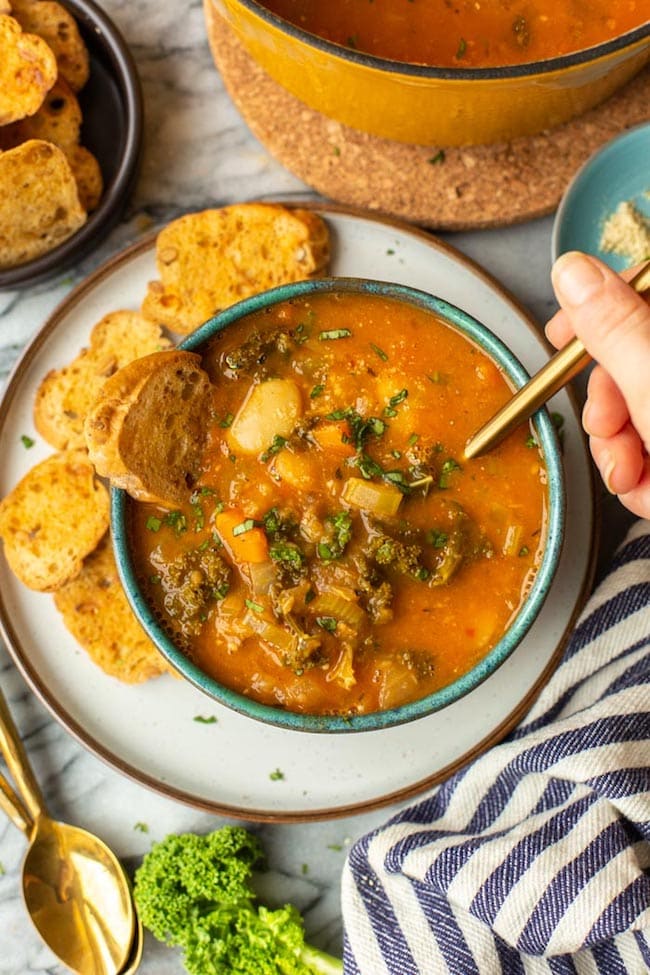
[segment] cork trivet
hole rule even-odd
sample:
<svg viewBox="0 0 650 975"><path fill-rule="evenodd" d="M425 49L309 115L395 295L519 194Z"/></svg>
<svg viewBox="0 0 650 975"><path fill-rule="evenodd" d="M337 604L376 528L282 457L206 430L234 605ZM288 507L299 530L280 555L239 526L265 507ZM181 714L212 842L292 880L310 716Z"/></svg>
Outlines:
<svg viewBox="0 0 650 975"><path fill-rule="evenodd" d="M598 147L628 127L650 120L650 66L606 102L573 121L539 135L488 146L460 148L424 147L399 143L365 134L336 122L311 109L283 89L252 60L223 18L214 12L212 2L205 0L205 13L210 47L229 94L254 135L283 166L323 195L338 202L380 212L443 231L509 225L552 213L574 173Z"/></svg>

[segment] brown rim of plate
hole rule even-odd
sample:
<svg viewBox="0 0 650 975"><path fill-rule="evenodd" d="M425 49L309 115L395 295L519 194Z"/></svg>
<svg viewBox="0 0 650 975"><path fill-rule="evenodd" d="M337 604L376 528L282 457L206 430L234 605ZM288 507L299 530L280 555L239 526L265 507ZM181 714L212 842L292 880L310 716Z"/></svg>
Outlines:
<svg viewBox="0 0 650 975"><path fill-rule="evenodd" d="M279 811L255 810L206 800L160 781L128 764L91 736L56 700L29 661L12 626L9 613L0 591L0 633L4 638L11 657L32 691L55 719L82 745L112 768L156 793L210 813L253 822L282 823L300 823L342 818L372 811L416 797L438 784L496 744L520 722L556 668L575 622L592 587L597 565L597 542L600 536L601 508L595 488L594 472L590 467L590 494L594 509L594 525L588 562L576 605L556 648L541 675L516 706L492 731L455 761L410 785L374 799L330 808ZM154 247L158 229L112 257L93 272L64 298L27 346L12 370L0 402L0 437L10 404L17 392L23 374L44 343L57 328L63 318L101 282L119 267ZM323 214L338 213L382 224L420 238L435 249L451 255L490 285L526 322L530 330L538 336L539 330L525 307L494 277L473 260L426 231L399 220L341 205L304 200L274 198L272 202L287 206L311 209ZM579 415L575 397L569 389L572 410ZM249 202L270 202L263 199Z"/></svg>

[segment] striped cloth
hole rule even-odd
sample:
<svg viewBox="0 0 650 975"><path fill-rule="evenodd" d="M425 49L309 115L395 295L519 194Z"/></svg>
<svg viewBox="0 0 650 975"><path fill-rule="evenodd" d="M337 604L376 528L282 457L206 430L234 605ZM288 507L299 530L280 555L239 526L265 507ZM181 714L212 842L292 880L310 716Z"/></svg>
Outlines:
<svg viewBox="0 0 650 975"><path fill-rule="evenodd" d="M345 975L417 975L445 973L456 975L641 975L650 971L650 693L650 522L635 522L607 577L591 598L578 623L558 669L523 722L510 737L352 847L342 876Z"/></svg>

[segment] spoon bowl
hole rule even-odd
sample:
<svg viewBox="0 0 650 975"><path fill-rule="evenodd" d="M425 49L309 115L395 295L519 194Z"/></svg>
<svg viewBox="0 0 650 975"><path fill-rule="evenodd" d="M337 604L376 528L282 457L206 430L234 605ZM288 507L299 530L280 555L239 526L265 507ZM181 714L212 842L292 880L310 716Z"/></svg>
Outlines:
<svg viewBox="0 0 650 975"><path fill-rule="evenodd" d="M20 798L15 797L9 784L0 774L0 805L12 821L28 837L29 845L23 864L22 881L24 899L30 918L43 940L59 959L76 975L123 975L124 971L136 972L139 956L134 967L125 968L142 949L142 935L138 928L128 879L119 861L102 840L83 829L50 818L4 698L0 692L0 748L20 794Z"/></svg>
<svg viewBox="0 0 650 975"><path fill-rule="evenodd" d="M22 880L24 901L31 919L42 938L62 962L79 975L106 975L121 972L129 957L133 939L134 917L129 887L117 858L97 837L78 827L54 821L43 813L33 828L30 845L23 863Z"/></svg>

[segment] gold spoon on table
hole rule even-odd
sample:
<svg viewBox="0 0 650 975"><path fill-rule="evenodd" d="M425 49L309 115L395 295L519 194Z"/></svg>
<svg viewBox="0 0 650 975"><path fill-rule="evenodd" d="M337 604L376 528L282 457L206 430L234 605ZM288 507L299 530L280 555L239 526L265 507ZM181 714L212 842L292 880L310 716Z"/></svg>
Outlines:
<svg viewBox="0 0 650 975"><path fill-rule="evenodd" d="M479 456L498 444L514 429L523 422L590 363L591 357L580 340L576 337L557 353L506 403L504 407L471 437L464 448L465 459L471 459ZM650 289L650 263L646 263L627 283L640 293Z"/></svg>
<svg viewBox="0 0 650 975"><path fill-rule="evenodd" d="M0 806L14 823L29 837L29 846L23 863L22 884L25 903L31 919L43 940L66 966L79 975L123 975L136 970L137 966L125 969L132 961L133 948L141 952L142 933L138 926L127 876L114 854L99 838L80 828L52 820L46 813L44 802L4 698L0 692L0 748L22 799L16 797L4 777L0 776ZM139 939L140 945L134 944L134 937Z"/></svg>
<svg viewBox="0 0 650 975"><path fill-rule="evenodd" d="M14 824L24 833L29 836L33 829L33 824L23 804L13 791L4 776L0 773L0 807ZM144 933L142 923L136 911L135 918L135 929L133 939L124 968L120 969L118 975L135 975L141 961L144 942Z"/></svg>

